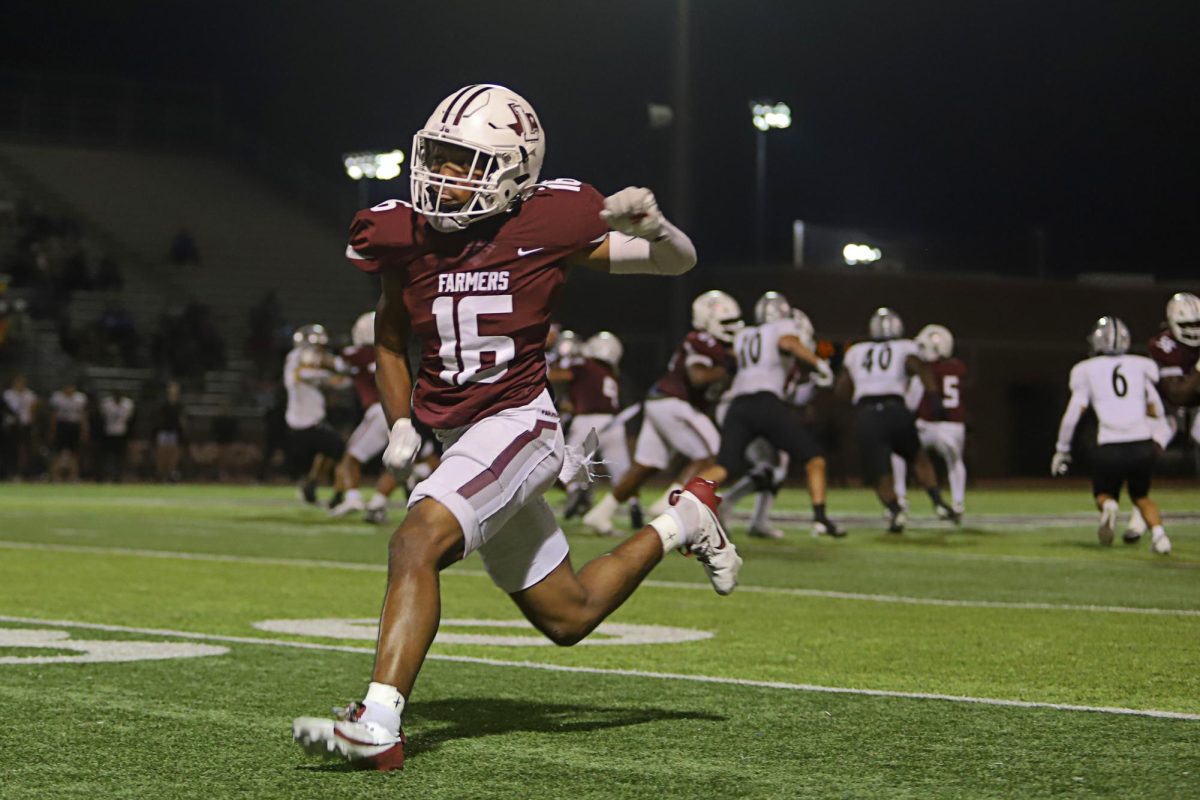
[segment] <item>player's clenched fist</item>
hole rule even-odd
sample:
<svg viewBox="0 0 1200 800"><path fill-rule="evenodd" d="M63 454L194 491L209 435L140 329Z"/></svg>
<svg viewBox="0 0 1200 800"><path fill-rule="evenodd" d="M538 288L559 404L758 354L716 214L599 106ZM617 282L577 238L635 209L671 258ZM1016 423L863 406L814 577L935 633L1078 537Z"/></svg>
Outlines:
<svg viewBox="0 0 1200 800"><path fill-rule="evenodd" d="M388 444L384 451L382 458L384 465L394 473L404 473L410 468L415 457L421 446L421 436L413 427L409 418L401 418L396 420L390 431Z"/></svg>
<svg viewBox="0 0 1200 800"><path fill-rule="evenodd" d="M600 216L613 230L631 236L648 240L655 240L663 235L664 219L658 208L654 195L649 189L637 187L628 187L606 198Z"/></svg>

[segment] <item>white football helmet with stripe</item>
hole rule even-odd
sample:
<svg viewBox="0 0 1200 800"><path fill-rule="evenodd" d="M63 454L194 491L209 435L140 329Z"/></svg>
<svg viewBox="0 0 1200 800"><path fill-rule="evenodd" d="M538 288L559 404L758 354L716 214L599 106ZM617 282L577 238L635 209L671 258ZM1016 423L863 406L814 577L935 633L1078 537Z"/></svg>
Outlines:
<svg viewBox="0 0 1200 800"><path fill-rule="evenodd" d="M471 223L507 211L525 189L537 182L544 158L544 132L531 104L511 90L498 85L478 84L465 87L443 100L413 140L410 183L412 205L437 230L445 232L465 229ZM463 176L442 175L441 171L449 153L460 153L466 149L470 163ZM452 206L442 189L470 190L473 194L465 204Z"/></svg>
<svg viewBox="0 0 1200 800"><path fill-rule="evenodd" d="M1200 299L1194 294L1186 292L1179 292L1172 296L1166 305L1166 315L1168 324L1172 337L1182 344L1193 347L1200 347Z"/></svg>
<svg viewBox="0 0 1200 800"><path fill-rule="evenodd" d="M776 291L768 291L761 296L755 304L754 311L755 324L760 325L788 318L791 308L790 304L784 295Z"/></svg>
<svg viewBox="0 0 1200 800"><path fill-rule="evenodd" d="M898 339L904 336L904 322L897 312L887 307L880 307L874 313L869 321L869 333L872 340L881 341Z"/></svg>
<svg viewBox="0 0 1200 800"><path fill-rule="evenodd" d="M1115 355L1121 355L1128 352L1131 342L1130 331L1124 322L1118 318L1110 316L1103 316L1097 320L1088 339L1092 354Z"/></svg>
<svg viewBox="0 0 1200 800"><path fill-rule="evenodd" d="M732 296L720 290L710 290L698 296L692 303L692 323L694 329L708 333L718 340L728 343L732 342L736 332L743 327L740 306Z"/></svg>

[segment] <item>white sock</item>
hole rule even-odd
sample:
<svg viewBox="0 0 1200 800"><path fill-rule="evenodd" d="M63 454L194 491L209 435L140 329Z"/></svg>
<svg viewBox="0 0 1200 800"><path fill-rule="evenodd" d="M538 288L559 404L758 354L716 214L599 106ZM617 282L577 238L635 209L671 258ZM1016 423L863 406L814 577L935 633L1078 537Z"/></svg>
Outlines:
<svg viewBox="0 0 1200 800"><path fill-rule="evenodd" d="M350 489L344 493L346 494L344 498L345 502L361 502L361 492L357 489Z"/></svg>
<svg viewBox="0 0 1200 800"><path fill-rule="evenodd" d="M1139 509L1135 506L1132 511L1127 528L1132 531L1140 533L1144 533L1147 527Z"/></svg>
<svg viewBox="0 0 1200 800"><path fill-rule="evenodd" d="M375 682L370 682L363 704L365 708L360 721L367 722L375 722L383 726L393 735L399 735L401 724L401 718L405 704L405 699L394 686Z"/></svg>
<svg viewBox="0 0 1200 800"><path fill-rule="evenodd" d="M1152 535L1152 539L1157 539L1166 536L1164 526L1160 524L1152 527L1151 531Z"/></svg>
<svg viewBox="0 0 1200 800"><path fill-rule="evenodd" d="M680 514L679 505L669 507L665 512L648 523L658 534L662 542L664 554L689 543L691 530Z"/></svg>
<svg viewBox="0 0 1200 800"><path fill-rule="evenodd" d="M1115 515L1115 513L1119 512L1119 503L1114 499L1109 499L1104 502L1101 510L1104 514L1111 509Z"/></svg>
<svg viewBox="0 0 1200 800"><path fill-rule="evenodd" d="M388 504L388 497L380 493L376 492L370 499L367 504L367 508L373 510L381 508L386 508Z"/></svg>

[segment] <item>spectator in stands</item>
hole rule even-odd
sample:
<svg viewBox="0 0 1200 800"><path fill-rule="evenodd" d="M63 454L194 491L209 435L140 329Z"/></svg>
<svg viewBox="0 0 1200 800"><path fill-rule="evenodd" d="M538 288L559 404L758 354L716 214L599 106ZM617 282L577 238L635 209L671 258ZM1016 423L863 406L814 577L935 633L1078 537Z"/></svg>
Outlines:
<svg viewBox="0 0 1200 800"><path fill-rule="evenodd" d="M49 401L50 413L49 439L56 454L51 470L51 478L57 482L64 480L79 481L81 449L90 443L90 433L88 413L88 399L86 395L78 391L74 381L69 381L63 388L53 393Z"/></svg>
<svg viewBox="0 0 1200 800"><path fill-rule="evenodd" d="M180 385L172 380L166 387L166 396L158 411L154 430L156 474L159 481L178 481L180 477L180 463L182 447L186 440L186 414L182 403Z"/></svg>
<svg viewBox="0 0 1200 800"><path fill-rule="evenodd" d="M119 389L102 398L100 409L103 431L101 455L101 468L97 475L97 480L121 481L124 475L129 441L135 409L135 402Z"/></svg>
<svg viewBox="0 0 1200 800"><path fill-rule="evenodd" d="M169 250L169 260L171 264L180 266L185 265L197 265L201 263L200 254L196 242L188 230L184 227L180 227L173 238Z"/></svg>
<svg viewBox="0 0 1200 800"><path fill-rule="evenodd" d="M33 324L29 314L29 304L24 298L18 297L8 302L8 311L3 323L4 330L0 337L0 351L11 353L18 351L32 341L34 333Z"/></svg>
<svg viewBox="0 0 1200 800"><path fill-rule="evenodd" d="M3 419L5 449L2 457L5 464L15 464L15 477L21 479L28 478L31 455L33 451L33 437L38 401L37 395L27 385L25 375L17 374L14 378L10 387L3 392L3 407L0 411Z"/></svg>

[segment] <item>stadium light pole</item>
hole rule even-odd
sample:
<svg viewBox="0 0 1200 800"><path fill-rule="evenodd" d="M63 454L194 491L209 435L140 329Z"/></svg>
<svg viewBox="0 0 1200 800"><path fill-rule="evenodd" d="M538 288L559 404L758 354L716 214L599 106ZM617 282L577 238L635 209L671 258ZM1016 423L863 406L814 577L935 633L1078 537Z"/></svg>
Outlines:
<svg viewBox="0 0 1200 800"><path fill-rule="evenodd" d="M402 170L401 166L405 159L404 153L398 149L385 152L357 152L343 154L343 163L347 176L356 182L358 190L358 208L366 208L369 204L368 180L391 180L399 176Z"/></svg>
<svg viewBox="0 0 1200 800"><path fill-rule="evenodd" d="M791 126L791 110L786 104L760 100L750 102L753 124L756 130L755 191L755 242L757 259L762 262L765 252L765 244L767 132L773 129L783 129Z"/></svg>

